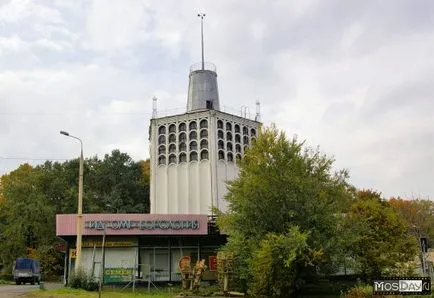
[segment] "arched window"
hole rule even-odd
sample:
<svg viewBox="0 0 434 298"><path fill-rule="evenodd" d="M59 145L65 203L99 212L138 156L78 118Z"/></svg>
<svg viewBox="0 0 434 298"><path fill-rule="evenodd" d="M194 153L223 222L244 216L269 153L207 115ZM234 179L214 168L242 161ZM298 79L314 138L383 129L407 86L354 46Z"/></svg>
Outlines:
<svg viewBox="0 0 434 298"><path fill-rule="evenodd" d="M208 128L208 123L206 119L204 119L200 121L200 128Z"/></svg>
<svg viewBox="0 0 434 298"><path fill-rule="evenodd" d="M244 145L248 145L249 144L249 140L248 136L244 136L243 139L243 143Z"/></svg>
<svg viewBox="0 0 434 298"><path fill-rule="evenodd" d="M217 123L217 128L219 129L223 129L223 121L222 120L218 120Z"/></svg>
<svg viewBox="0 0 434 298"><path fill-rule="evenodd" d="M176 155L175 154L171 154L170 156L169 154L169 164L176 163L177 159L176 160Z"/></svg>
<svg viewBox="0 0 434 298"><path fill-rule="evenodd" d="M233 162L233 154L229 152L228 154L227 152L227 158L228 162Z"/></svg>
<svg viewBox="0 0 434 298"><path fill-rule="evenodd" d="M206 140L202 140L200 143L200 149L208 149L208 141Z"/></svg>
<svg viewBox="0 0 434 298"><path fill-rule="evenodd" d="M158 141L159 144L165 144L166 140L165 136L164 135L160 135L162 136L159 136Z"/></svg>
<svg viewBox="0 0 434 298"><path fill-rule="evenodd" d="M232 124L230 122L226 122L226 129L227 131L231 131L232 129Z"/></svg>
<svg viewBox="0 0 434 298"><path fill-rule="evenodd" d="M248 128L247 127L243 127L243 133L244 135L248 135Z"/></svg>
<svg viewBox="0 0 434 298"><path fill-rule="evenodd" d="M166 163L166 158L163 154L162 156L159 156L158 160L158 164L161 165L165 165Z"/></svg>
<svg viewBox="0 0 434 298"><path fill-rule="evenodd" d="M228 141L232 141L232 133L231 132L227 132L226 135L226 140Z"/></svg>
<svg viewBox="0 0 434 298"><path fill-rule="evenodd" d="M253 127L251 130L251 134L249 135L253 136L256 136L256 131Z"/></svg>
<svg viewBox="0 0 434 298"><path fill-rule="evenodd" d="M224 160L225 158L224 151L223 150L219 150L218 153L218 159L220 160Z"/></svg>
<svg viewBox="0 0 434 298"><path fill-rule="evenodd" d="M179 142L185 142L187 139L186 133L183 132L179 134Z"/></svg>
<svg viewBox="0 0 434 298"><path fill-rule="evenodd" d="M176 131L176 125L175 124L171 124L169 127L169 133L175 133Z"/></svg>
<svg viewBox="0 0 434 298"><path fill-rule="evenodd" d="M161 154L165 154L166 153L166 149L165 145L161 145L160 147L159 145L158 152L159 156Z"/></svg>
<svg viewBox="0 0 434 298"><path fill-rule="evenodd" d="M193 132L190 132L189 136L189 140L196 140L197 138L197 132L195 131L191 131Z"/></svg>
<svg viewBox="0 0 434 298"><path fill-rule="evenodd" d="M236 154L236 162L238 162L242 159L242 155L240 154Z"/></svg>
<svg viewBox="0 0 434 298"><path fill-rule="evenodd" d="M166 132L166 127L164 126L160 126L158 130L159 134L162 135L160 134L165 134Z"/></svg>
<svg viewBox="0 0 434 298"><path fill-rule="evenodd" d="M197 129L197 125L196 121L191 121L189 124L189 129L190 131L193 130Z"/></svg>
<svg viewBox="0 0 434 298"><path fill-rule="evenodd" d="M170 134L169 137L169 143L173 143L176 142L176 138L175 134Z"/></svg>
<svg viewBox="0 0 434 298"><path fill-rule="evenodd" d="M224 142L221 140L219 140L218 143L218 149L224 149Z"/></svg>
<svg viewBox="0 0 434 298"><path fill-rule="evenodd" d="M220 139L224 139L224 134L222 130L218 130L218 138Z"/></svg>
<svg viewBox="0 0 434 298"><path fill-rule="evenodd" d="M189 148L190 146L190 151L197 150L197 142L195 141L191 141L193 142L190 142Z"/></svg>
<svg viewBox="0 0 434 298"><path fill-rule="evenodd" d="M200 132L200 137L201 139L204 138L208 137L208 131L206 129L202 129Z"/></svg>
<svg viewBox="0 0 434 298"><path fill-rule="evenodd" d="M179 158L179 163L183 162L187 162L187 157L186 153L180 153Z"/></svg>
<svg viewBox="0 0 434 298"><path fill-rule="evenodd" d="M186 143L183 142L179 144L179 152L183 151L187 151L187 147Z"/></svg>
<svg viewBox="0 0 434 298"><path fill-rule="evenodd" d="M237 153L241 153L241 145L240 144L236 144L235 148Z"/></svg>
<svg viewBox="0 0 434 298"><path fill-rule="evenodd" d="M233 146L231 142L228 142L227 145L227 151L231 151L232 153L233 149Z"/></svg>
<svg viewBox="0 0 434 298"><path fill-rule="evenodd" d="M235 141L236 143L240 143L241 141L241 136L239 134L235 134Z"/></svg>
<svg viewBox="0 0 434 298"><path fill-rule="evenodd" d="M240 127L237 123L234 128L235 128L235 133L239 133L240 131Z"/></svg>
<svg viewBox="0 0 434 298"><path fill-rule="evenodd" d="M186 131L186 124L184 123L180 123L179 126L179 130L180 132L185 131Z"/></svg>
<svg viewBox="0 0 434 298"><path fill-rule="evenodd" d="M176 152L176 148L175 144L170 144L169 147L169 153L175 153Z"/></svg>
<svg viewBox="0 0 434 298"><path fill-rule="evenodd" d="M198 160L198 156L197 152L194 151L190 153L190 161L196 161Z"/></svg>
<svg viewBox="0 0 434 298"><path fill-rule="evenodd" d="M208 160L209 156L208 155L208 151L206 150L202 150L200 154L201 161L202 160Z"/></svg>

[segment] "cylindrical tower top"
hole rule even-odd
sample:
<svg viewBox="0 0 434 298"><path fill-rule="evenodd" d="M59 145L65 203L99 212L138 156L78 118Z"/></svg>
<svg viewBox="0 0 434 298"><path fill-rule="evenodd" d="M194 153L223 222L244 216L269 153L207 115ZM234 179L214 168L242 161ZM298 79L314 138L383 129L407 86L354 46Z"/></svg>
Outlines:
<svg viewBox="0 0 434 298"><path fill-rule="evenodd" d="M193 64L190 68L189 85L187 107L187 112L190 112L209 109L220 110L217 80L217 76L216 69L215 65L209 62Z"/></svg>

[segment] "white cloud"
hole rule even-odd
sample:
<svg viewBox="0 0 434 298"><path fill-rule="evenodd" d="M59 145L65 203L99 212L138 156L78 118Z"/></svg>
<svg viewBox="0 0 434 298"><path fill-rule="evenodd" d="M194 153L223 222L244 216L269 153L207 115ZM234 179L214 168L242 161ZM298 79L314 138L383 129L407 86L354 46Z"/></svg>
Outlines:
<svg viewBox="0 0 434 298"><path fill-rule="evenodd" d="M319 145L325 152L336 156L336 168L350 168L351 182L360 187L373 187L387 195L410 195L434 196L434 187L429 179L434 164L434 121L431 115L433 87L434 20L429 13L434 7L430 2L422 2L417 5L406 1L357 2L327 1L187 1L20 1L14 0L0 6L0 140L7 140L0 149L0 157L11 156L39 158L58 158L73 157L78 153L77 144L61 137L57 131L64 129L80 136L85 141L85 155L102 155L115 148L126 151L136 160L149 157L147 137L153 95L158 96L159 116L185 111L188 82L188 66L200 59L200 21L195 14L205 11L205 59L217 64L221 104L226 111L238 114L241 106L249 105L250 115L254 114L256 100L261 99L262 120L267 124L274 122L290 136L296 134L313 146ZM16 167L22 160L0 160L0 172L4 173Z"/></svg>

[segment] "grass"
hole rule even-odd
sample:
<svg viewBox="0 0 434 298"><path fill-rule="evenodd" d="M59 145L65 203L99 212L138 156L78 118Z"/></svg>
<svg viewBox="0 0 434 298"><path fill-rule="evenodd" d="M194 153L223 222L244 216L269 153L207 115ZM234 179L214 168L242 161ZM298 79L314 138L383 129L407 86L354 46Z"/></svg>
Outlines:
<svg viewBox="0 0 434 298"><path fill-rule="evenodd" d="M145 298L163 298L174 297L179 293L169 293L168 290L152 290L149 293L147 290L141 289L137 290L133 293L131 289L121 291L121 289L105 289L102 293L102 298L126 298L130 297ZM98 292L91 292L79 289L65 288L59 288L61 289L48 290L31 292L24 295L24 297L31 298L56 298L54 297L88 298L86 297L93 298L98 297Z"/></svg>

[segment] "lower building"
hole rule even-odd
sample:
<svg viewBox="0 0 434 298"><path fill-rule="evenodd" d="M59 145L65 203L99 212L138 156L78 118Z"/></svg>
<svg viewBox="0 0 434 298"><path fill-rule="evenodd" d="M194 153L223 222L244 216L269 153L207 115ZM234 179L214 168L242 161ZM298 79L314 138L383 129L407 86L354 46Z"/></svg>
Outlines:
<svg viewBox="0 0 434 298"><path fill-rule="evenodd" d="M205 259L208 269L204 275L202 280L216 280L216 257L218 248L226 243L226 236L219 233L213 220L205 215L191 215L125 214L84 214L83 218L84 224L82 235L81 267L88 273L98 278L103 275L104 283L114 283L135 281L169 282L180 281L181 275L178 263L182 257L189 257L193 267L197 260ZM77 214L59 214L56 218L56 235L67 242L67 252L65 256L65 282L74 270L75 263L76 241L76 226Z"/></svg>

